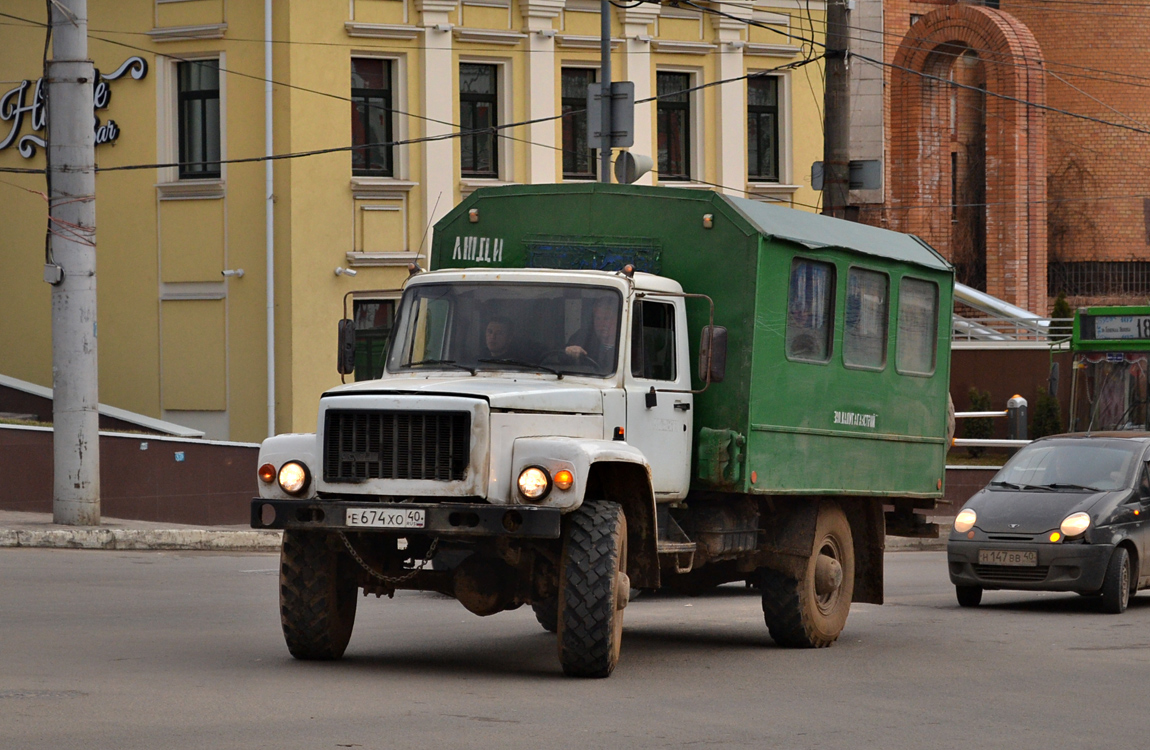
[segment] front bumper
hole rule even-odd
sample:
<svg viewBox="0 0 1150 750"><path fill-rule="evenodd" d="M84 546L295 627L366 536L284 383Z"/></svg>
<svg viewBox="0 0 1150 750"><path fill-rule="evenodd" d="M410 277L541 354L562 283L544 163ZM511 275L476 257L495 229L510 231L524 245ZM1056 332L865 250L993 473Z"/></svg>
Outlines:
<svg viewBox="0 0 1150 750"><path fill-rule="evenodd" d="M558 508L525 506L499 506L482 503L371 503L340 501L255 499L251 502L251 527L257 529L348 530L363 533L383 533L406 537L416 535L475 537L503 536L507 537L556 539L560 536L561 512ZM423 510L425 514L424 526L420 528L384 528L346 525L347 509L365 509L402 512L412 510Z"/></svg>
<svg viewBox="0 0 1150 750"><path fill-rule="evenodd" d="M951 582L956 585L981 587L987 589L1000 589L1092 592L1101 588L1114 545L1108 544L1071 544L1012 542L981 540L960 540L950 539L947 546L948 565ZM1037 551L1037 566L1029 567L979 564L979 550Z"/></svg>

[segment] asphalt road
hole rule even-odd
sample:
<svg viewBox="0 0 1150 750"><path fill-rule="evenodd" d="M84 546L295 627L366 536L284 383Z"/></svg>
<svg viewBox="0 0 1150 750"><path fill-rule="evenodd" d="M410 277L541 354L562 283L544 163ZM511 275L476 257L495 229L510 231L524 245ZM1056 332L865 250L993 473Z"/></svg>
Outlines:
<svg viewBox="0 0 1150 750"><path fill-rule="evenodd" d="M700 598L643 595L628 607L622 660L609 680L577 681L560 676L552 637L537 626L529 608L481 619L436 595L405 593L392 600L361 599L357 626L344 661L330 664L295 662L286 652L279 629L274 556L227 554L0 549L0 748L95 748L635 748L658 747L853 748L1084 748L1144 746L1150 725L1150 591L1134 599L1124 616L1100 615L1089 600L1072 595L988 592L980 610L958 609L940 551L887 554L887 605L855 605L841 640L829 650L782 651L769 640L755 593L731 586Z"/></svg>

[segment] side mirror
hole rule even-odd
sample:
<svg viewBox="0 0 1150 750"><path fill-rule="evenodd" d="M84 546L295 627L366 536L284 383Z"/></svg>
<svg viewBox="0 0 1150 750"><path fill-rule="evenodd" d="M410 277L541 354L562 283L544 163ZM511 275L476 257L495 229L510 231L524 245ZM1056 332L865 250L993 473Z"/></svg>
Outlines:
<svg viewBox="0 0 1150 750"><path fill-rule="evenodd" d="M698 369L698 375L700 380L705 383L719 383L724 380L727 354L727 331L725 327L709 325L702 328L700 339Z"/></svg>
<svg viewBox="0 0 1150 750"><path fill-rule="evenodd" d="M355 331L354 320L344 319L338 322L338 345L337 370L339 374L344 375L353 373L355 368Z"/></svg>

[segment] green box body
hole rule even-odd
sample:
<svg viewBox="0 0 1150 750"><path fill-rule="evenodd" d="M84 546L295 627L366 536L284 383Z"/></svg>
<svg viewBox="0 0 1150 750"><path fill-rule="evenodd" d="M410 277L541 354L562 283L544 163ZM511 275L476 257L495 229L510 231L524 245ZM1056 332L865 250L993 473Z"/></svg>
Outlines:
<svg viewBox="0 0 1150 750"><path fill-rule="evenodd" d="M827 495L935 498L942 496L946 446L953 270L932 248L913 236L707 191L594 183L478 189L435 225L430 264L433 269L476 267L621 269L626 264L679 281L685 292L708 295L714 302L715 323L729 330L726 378L695 397L692 489L770 495ZM795 256L833 264L836 278L833 347L829 362L818 364L788 360L784 349L790 275ZM880 370L846 368L842 357L848 271L853 266L878 271L889 276L886 363ZM896 368L900 280L906 275L938 284L935 366L929 376L900 374ZM701 329L708 321L708 305L703 299L688 302L688 338L694 363Z"/></svg>

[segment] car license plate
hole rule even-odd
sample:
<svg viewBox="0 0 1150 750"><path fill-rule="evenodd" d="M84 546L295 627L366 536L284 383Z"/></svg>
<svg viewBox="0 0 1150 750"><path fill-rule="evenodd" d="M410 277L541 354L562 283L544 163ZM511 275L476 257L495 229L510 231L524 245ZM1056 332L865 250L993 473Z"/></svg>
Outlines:
<svg viewBox="0 0 1150 750"><path fill-rule="evenodd" d="M979 564L1006 566L1037 566L1037 552L1033 550L1026 551L1018 550L984 550L979 550Z"/></svg>
<svg viewBox="0 0 1150 750"><path fill-rule="evenodd" d="M395 528L400 529L425 527L425 509L389 509L367 508L350 508L346 510L345 522L347 526L382 528Z"/></svg>

